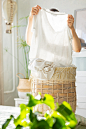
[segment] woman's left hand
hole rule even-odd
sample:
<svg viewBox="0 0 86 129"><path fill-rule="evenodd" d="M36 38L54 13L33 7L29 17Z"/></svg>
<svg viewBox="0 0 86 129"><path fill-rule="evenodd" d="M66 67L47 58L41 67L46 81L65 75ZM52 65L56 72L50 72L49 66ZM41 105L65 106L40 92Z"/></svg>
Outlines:
<svg viewBox="0 0 86 129"><path fill-rule="evenodd" d="M68 14L68 18L67 23L70 29L74 28L73 27L74 21L74 17L73 16Z"/></svg>

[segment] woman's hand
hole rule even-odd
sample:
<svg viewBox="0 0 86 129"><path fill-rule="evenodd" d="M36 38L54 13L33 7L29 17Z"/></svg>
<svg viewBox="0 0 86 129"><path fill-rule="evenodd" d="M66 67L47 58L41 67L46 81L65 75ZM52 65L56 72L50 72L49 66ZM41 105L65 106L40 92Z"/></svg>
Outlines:
<svg viewBox="0 0 86 129"><path fill-rule="evenodd" d="M73 38L72 43L73 50L76 52L80 52L81 50L81 45L80 40L77 35L73 25L74 23L74 17L73 16L68 14L68 18L67 23L69 27L71 30Z"/></svg>
<svg viewBox="0 0 86 129"><path fill-rule="evenodd" d="M70 29L74 28L73 27L74 21L74 17L73 16L68 14L68 18L67 23Z"/></svg>
<svg viewBox="0 0 86 129"><path fill-rule="evenodd" d="M39 11L39 9L40 9L42 8L38 5L34 7L32 7L31 12L31 17L33 15L37 15Z"/></svg>

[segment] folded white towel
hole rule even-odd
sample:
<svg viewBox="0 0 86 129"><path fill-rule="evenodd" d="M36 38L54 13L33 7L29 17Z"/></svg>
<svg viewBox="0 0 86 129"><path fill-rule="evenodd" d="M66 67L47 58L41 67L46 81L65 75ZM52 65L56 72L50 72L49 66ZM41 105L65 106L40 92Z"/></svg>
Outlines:
<svg viewBox="0 0 86 129"><path fill-rule="evenodd" d="M32 70L31 71L32 76L34 76L39 79L47 80L51 79L52 75L53 76L55 69L56 65L52 62L43 60L43 59L36 58L31 61L30 62L28 66L28 69Z"/></svg>

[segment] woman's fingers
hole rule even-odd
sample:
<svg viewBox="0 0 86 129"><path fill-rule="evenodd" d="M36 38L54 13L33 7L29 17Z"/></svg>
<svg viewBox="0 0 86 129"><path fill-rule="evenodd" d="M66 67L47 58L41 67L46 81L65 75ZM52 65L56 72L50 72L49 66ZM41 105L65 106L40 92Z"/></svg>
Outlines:
<svg viewBox="0 0 86 129"><path fill-rule="evenodd" d="M37 10L33 10L32 13L38 13L38 11Z"/></svg>
<svg viewBox="0 0 86 129"><path fill-rule="evenodd" d="M36 15L39 13L37 11L32 11L34 12L31 14Z"/></svg>
<svg viewBox="0 0 86 129"><path fill-rule="evenodd" d="M39 11L39 9L40 9L42 8L38 5L34 7L32 7L31 14L33 15L37 15Z"/></svg>
<svg viewBox="0 0 86 129"><path fill-rule="evenodd" d="M32 7L31 14L33 15L37 14L38 10L37 8Z"/></svg>
<svg viewBox="0 0 86 129"><path fill-rule="evenodd" d="M33 7L33 10L38 10L36 11L40 10L36 7Z"/></svg>
<svg viewBox="0 0 86 129"><path fill-rule="evenodd" d="M38 12L40 10L38 8L34 7L33 6L32 11Z"/></svg>
<svg viewBox="0 0 86 129"><path fill-rule="evenodd" d="M40 9L42 8L38 5L36 6Z"/></svg>
<svg viewBox="0 0 86 129"><path fill-rule="evenodd" d="M68 13L68 17L73 18L73 16L69 14Z"/></svg>
<svg viewBox="0 0 86 129"><path fill-rule="evenodd" d="M71 20L67 20L68 23L75 23Z"/></svg>
<svg viewBox="0 0 86 129"><path fill-rule="evenodd" d="M68 20L73 20L74 22L74 17L72 15L68 15Z"/></svg>
<svg viewBox="0 0 86 129"><path fill-rule="evenodd" d="M72 29L74 21L74 17L73 16L68 14L68 18L67 23L70 29L71 27Z"/></svg>

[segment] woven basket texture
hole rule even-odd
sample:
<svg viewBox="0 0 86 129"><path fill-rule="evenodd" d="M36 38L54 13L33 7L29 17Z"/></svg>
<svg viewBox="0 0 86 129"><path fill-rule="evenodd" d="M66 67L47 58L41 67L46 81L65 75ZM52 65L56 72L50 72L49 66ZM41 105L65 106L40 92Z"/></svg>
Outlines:
<svg viewBox="0 0 86 129"><path fill-rule="evenodd" d="M32 75L30 76L31 82L31 90L33 95L36 96L38 95L38 92L41 92L42 97L44 97L44 94L49 94L53 96L54 98L55 106L57 101L60 104L64 101L68 102L71 106L74 113L76 109L76 90L75 81L76 71L76 67L56 67L55 72L51 79L49 80L44 80L38 79L32 76ZM50 109L47 105L43 104L41 106L40 104L37 108L38 111L42 112L43 115L47 110L51 110Z"/></svg>

